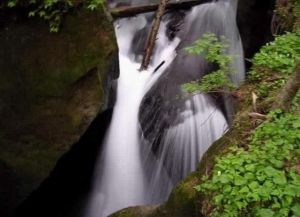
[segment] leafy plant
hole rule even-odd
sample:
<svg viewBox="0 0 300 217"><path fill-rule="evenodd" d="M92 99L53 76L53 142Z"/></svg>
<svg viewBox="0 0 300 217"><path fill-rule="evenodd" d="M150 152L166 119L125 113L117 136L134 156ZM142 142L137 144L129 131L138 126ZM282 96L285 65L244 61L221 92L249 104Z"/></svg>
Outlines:
<svg viewBox="0 0 300 217"><path fill-rule="evenodd" d="M49 23L50 32L58 32L61 23L64 15L72 9L76 7L80 2L84 4L87 8L91 10L95 10L103 6L104 0L89 0L85 1L81 0L74 4L75 1L71 0L5 0L4 3L0 4L0 8L6 7L7 8L22 7L27 10L28 8L28 16L33 17L37 16L41 18Z"/></svg>
<svg viewBox="0 0 300 217"><path fill-rule="evenodd" d="M195 187L195 188L211 199L213 206L211 216L220 217L254 216L267 217L275 217L300 216L300 182L299 167L300 147L300 117L292 114L284 114L280 111L276 110L271 112L268 116L269 120L256 129L252 136L247 149L235 147L231 149L230 153L218 158L211 177L204 177L203 183Z"/></svg>
<svg viewBox="0 0 300 217"><path fill-rule="evenodd" d="M292 71L297 61L300 57L300 32L294 33L286 33L285 35L276 37L274 41L268 44L261 49L259 53L254 56L253 63L254 65L259 66L266 67L274 71L281 73L286 73L290 74Z"/></svg>
<svg viewBox="0 0 300 217"><path fill-rule="evenodd" d="M287 33L281 36L277 36L274 41L261 48L260 52L255 55L253 59L253 65L255 66L250 73L249 76L250 81L257 83L257 82L264 81L257 87L256 91L259 96L263 98L269 95L269 93L277 90L283 85L288 77L292 72L297 62L300 58L300 35L299 31L294 33Z"/></svg>
<svg viewBox="0 0 300 217"><path fill-rule="evenodd" d="M104 2L102 1L104 0L90 0L87 5L87 8L93 11L94 10L98 9L101 5L102 7Z"/></svg>
<svg viewBox="0 0 300 217"><path fill-rule="evenodd" d="M225 90L230 90L234 89L235 85L233 83L230 79L230 75L233 71L230 66L230 64L232 61L232 57L226 54L227 48L228 48L228 44L224 36L219 39L215 34L211 33L205 33L203 37L195 42L191 47L187 47L186 50L189 53L193 55L201 55L209 62L217 65L219 70L214 71L209 74L204 76L201 80L188 83L183 85L184 90L191 92L199 92L197 91L206 92L221 92Z"/></svg>

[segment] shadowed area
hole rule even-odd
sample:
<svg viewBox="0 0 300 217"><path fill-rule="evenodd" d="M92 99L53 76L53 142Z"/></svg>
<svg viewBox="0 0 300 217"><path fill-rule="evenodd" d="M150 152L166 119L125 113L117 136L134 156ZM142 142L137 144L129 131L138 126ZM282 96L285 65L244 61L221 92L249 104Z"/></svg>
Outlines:
<svg viewBox="0 0 300 217"><path fill-rule="evenodd" d="M90 126L78 142L74 144L70 151L59 160L50 175L40 186L37 190L32 193L20 207L16 211L15 217L25 217L29 216L34 217L65 217L69 216L71 217L82 216L84 201L86 201L91 186L91 182L96 162L97 157L100 151L101 145L112 115L112 110L107 110L97 116Z"/></svg>

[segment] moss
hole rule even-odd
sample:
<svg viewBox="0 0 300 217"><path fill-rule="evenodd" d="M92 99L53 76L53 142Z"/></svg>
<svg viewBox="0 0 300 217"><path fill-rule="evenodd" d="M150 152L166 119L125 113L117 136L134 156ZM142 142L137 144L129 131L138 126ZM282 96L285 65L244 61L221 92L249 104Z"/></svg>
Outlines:
<svg viewBox="0 0 300 217"><path fill-rule="evenodd" d="M20 200L30 193L48 174L55 164L57 160L81 135L103 105L104 90L107 73L107 68L112 54L117 48L112 24L106 20L105 14L98 12L89 12L85 10L78 10L66 16L60 32L56 34L50 34L47 24L38 19L29 19L23 18L14 23L8 16L7 22L1 23L0 32L0 59L1 76L0 85L0 125L1 129L0 144L0 161L2 160L14 171L21 181L18 188L22 191L17 200Z"/></svg>
<svg viewBox="0 0 300 217"><path fill-rule="evenodd" d="M197 183L199 181L195 173L186 178L185 181L186 182L182 182L175 188L166 204L165 208L171 216L195 216L196 206L195 198L196 196L196 192L194 188L194 187Z"/></svg>
<svg viewBox="0 0 300 217"><path fill-rule="evenodd" d="M43 178L47 176L49 172L60 153L59 149L52 148L51 145L44 141L36 140L36 138L28 137L29 138L24 138L18 143L14 143L8 140L1 140L6 144L1 146L1 150L0 157L7 165L9 165L22 181L21 186L17 186L22 188L21 194L21 198L29 194L32 190Z"/></svg>
<svg viewBox="0 0 300 217"><path fill-rule="evenodd" d="M106 59L110 56L114 49L111 39L111 30L102 24L102 20L106 18L101 15L94 16L85 11L81 11L75 16L66 16L65 23L61 32L57 34L48 34L45 26L45 35L41 38L28 38L27 43L32 43L32 40L36 40L33 45L24 49L20 68L27 70L23 72L29 74L26 78L29 84L25 89L34 97L42 95L51 96L62 96L69 86L78 80L94 67L99 65L100 67L107 64ZM19 29L21 31L30 31L26 25L26 30ZM78 24L78 16L82 20ZM97 28L98 24L102 28Z"/></svg>
<svg viewBox="0 0 300 217"><path fill-rule="evenodd" d="M120 211L118 214L110 216L113 217L133 217L134 214L129 210L123 210L125 211Z"/></svg>
<svg viewBox="0 0 300 217"><path fill-rule="evenodd" d="M110 215L110 217L139 217L152 215L154 212L155 211L157 210L158 206L146 206L142 207L134 207L122 210L117 213ZM155 214L154 216L158 217L162 217L162 215L160 214Z"/></svg>

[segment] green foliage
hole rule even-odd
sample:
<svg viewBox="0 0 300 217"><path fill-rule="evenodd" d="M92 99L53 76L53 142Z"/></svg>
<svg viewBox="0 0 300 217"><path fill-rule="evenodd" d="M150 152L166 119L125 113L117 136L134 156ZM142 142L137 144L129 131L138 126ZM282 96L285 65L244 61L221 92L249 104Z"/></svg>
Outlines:
<svg viewBox="0 0 300 217"><path fill-rule="evenodd" d="M193 81L189 83L183 85L184 90L191 93L200 92L198 91L205 92L220 92L224 91L224 88L228 90L233 90L235 87L228 77L225 73L219 70L214 72L213 72L203 77L200 82L199 84L199 81Z"/></svg>
<svg viewBox="0 0 300 217"><path fill-rule="evenodd" d="M282 36L276 37L274 41L261 48L260 53L256 54L253 60L253 65L259 66L266 67L274 71L282 73L286 73L290 74L292 71L297 61L300 57L300 33L299 32L295 33L288 33Z"/></svg>
<svg viewBox="0 0 300 217"><path fill-rule="evenodd" d="M281 36L277 36L274 41L261 48L260 52L255 55L253 59L254 68L250 73L249 77L250 81L255 82L259 82L263 80L263 83L259 85L257 89L257 93L260 97L264 97L268 96L270 92L278 90L285 82L287 78L293 71L293 70L300 58L300 32L296 32L294 33L287 33Z"/></svg>
<svg viewBox="0 0 300 217"><path fill-rule="evenodd" d="M300 216L300 177L299 172L300 142L300 117L292 114L284 114L280 111L275 110L268 115L269 120L256 129L252 136L247 149L235 147L231 149L230 153L216 159L216 164L211 177L204 177L203 183L195 187L199 191L210 198L214 207L212 211L211 215L217 217L259 216L264 217L275 217Z"/></svg>
<svg viewBox="0 0 300 217"><path fill-rule="evenodd" d="M85 1L79 0L81 1L67 0L5 0L4 3L0 4L0 8L8 8L21 7L25 8L29 10L28 15L29 17L33 17L37 16L41 18L49 23L50 32L58 32L61 23L64 15L65 14L72 9L76 7L79 3L83 3L86 7L91 10L95 10L103 6L104 0L89 0Z"/></svg>
<svg viewBox="0 0 300 217"><path fill-rule="evenodd" d="M228 44L225 37L218 38L215 34L211 33L203 34L203 37L195 42L191 47L187 47L186 50L189 53L193 55L203 55L205 59L209 62L217 65L219 69L209 74L204 76L200 81L194 81L183 85L184 90L191 92L199 92L197 91L206 92L219 92L225 90L231 90L235 87L231 80L230 81L229 75L233 72L229 65L232 61L232 56L226 55L227 47L228 49Z"/></svg>
<svg viewBox="0 0 300 217"><path fill-rule="evenodd" d="M101 5L102 7L104 3L104 0L90 0L87 5L87 8L93 11L94 10L98 9Z"/></svg>
<svg viewBox="0 0 300 217"><path fill-rule="evenodd" d="M295 31L300 30L300 0L295 0L294 6L293 13L295 17L294 28Z"/></svg>
<svg viewBox="0 0 300 217"><path fill-rule="evenodd" d="M300 106L300 90L299 90L294 98L292 102L291 110L292 112L296 112L297 110Z"/></svg>

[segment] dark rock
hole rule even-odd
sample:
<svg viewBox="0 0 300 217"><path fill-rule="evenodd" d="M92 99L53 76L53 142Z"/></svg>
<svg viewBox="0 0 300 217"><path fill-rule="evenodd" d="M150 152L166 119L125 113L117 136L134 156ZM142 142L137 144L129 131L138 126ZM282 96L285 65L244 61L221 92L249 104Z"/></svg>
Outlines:
<svg viewBox="0 0 300 217"><path fill-rule="evenodd" d="M74 144L69 152L62 156L49 176L40 186L37 190L32 193L21 205L16 212L15 217L42 217L40 216L47 217L78 217L83 216L82 212L84 211L85 203L88 199L89 193L91 189L94 171L97 159L101 150L101 145L110 122L112 115L112 110L107 110L97 116L90 126L77 143Z"/></svg>
<svg viewBox="0 0 300 217"><path fill-rule="evenodd" d="M252 58L255 53L259 50L261 46L272 40L273 37L271 31L271 22L275 5L275 0L263 0L265 1L257 0L238 0L238 6L237 21L241 36L244 48L245 54L245 58L249 59ZM249 68L251 64L249 61L246 61L246 66Z"/></svg>
<svg viewBox="0 0 300 217"><path fill-rule="evenodd" d="M0 129L0 160L5 162L10 169L20 178L21 186L16 202L22 200L31 192L46 178L60 156L68 150L81 136L99 111L103 110L108 104L108 93L111 80L117 76L118 67L109 67L110 61L117 48L112 25L101 12L91 12L82 9L74 10L65 16L59 33L53 34L49 32L49 27L47 23L38 18L28 18L26 11L0 9ZM0 210L7 209L7 213L13 206L8 207L0 201ZM0 167L1 179L9 178ZM113 76L108 68L116 70ZM11 182L11 189L18 186ZM0 213L0 217L6 217L5 214Z"/></svg>
<svg viewBox="0 0 300 217"><path fill-rule="evenodd" d="M21 185L20 179L19 178L14 172L5 162L1 161L0 162L0 205L1 203L0 210L0 216L12 216L12 211L16 206L19 201L18 200L20 197L20 192L19 192Z"/></svg>

